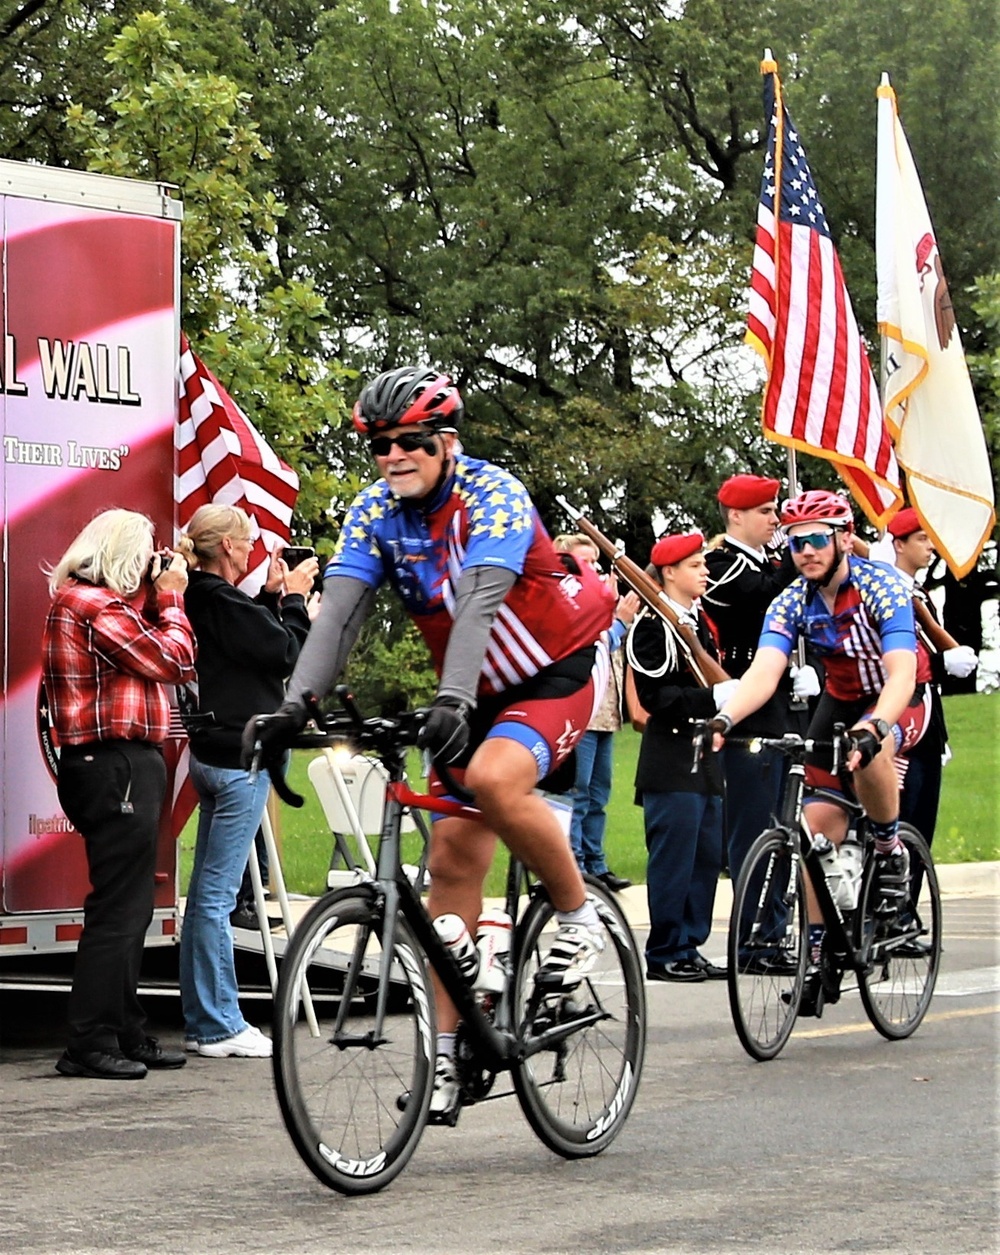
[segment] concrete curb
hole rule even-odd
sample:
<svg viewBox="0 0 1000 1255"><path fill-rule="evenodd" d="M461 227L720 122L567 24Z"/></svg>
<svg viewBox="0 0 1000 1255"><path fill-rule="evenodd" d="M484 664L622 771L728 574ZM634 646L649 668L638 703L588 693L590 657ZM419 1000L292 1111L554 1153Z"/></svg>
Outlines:
<svg viewBox="0 0 1000 1255"><path fill-rule="evenodd" d="M1000 861L962 864L944 864L937 867L939 884L943 898L1000 898ZM619 893L618 898L632 927L647 928L649 924L649 911L645 885L641 883ZM732 883L727 877L719 880L713 913L713 921L728 921L732 904Z"/></svg>

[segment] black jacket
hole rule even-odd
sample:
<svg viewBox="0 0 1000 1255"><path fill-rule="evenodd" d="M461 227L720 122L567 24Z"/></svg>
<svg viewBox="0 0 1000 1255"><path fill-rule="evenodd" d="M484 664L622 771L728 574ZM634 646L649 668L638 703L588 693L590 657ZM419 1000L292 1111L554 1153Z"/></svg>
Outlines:
<svg viewBox="0 0 1000 1255"><path fill-rule="evenodd" d="M709 569L709 586L702 600L705 610L718 630L724 668L732 678L740 678L748 668L756 651L765 615L770 603L796 576L796 571L786 548L782 561L760 559L725 539L720 547L707 551L705 556ZM745 719L738 728L738 735L782 736L788 730L805 731L798 726L799 720L790 718L791 683L787 669L775 693L759 710Z"/></svg>
<svg viewBox="0 0 1000 1255"><path fill-rule="evenodd" d="M667 655L666 629L662 619L645 611L636 620L631 631L627 656L633 668L638 698L650 716L643 734L635 781L637 795L646 792L685 792L721 794L721 776L717 754L706 754L697 773L691 771L693 759L691 719L709 719L717 712L711 688L701 688L680 657L660 676L649 675L663 668ZM699 639L714 658L718 655L713 636L700 616L697 628Z"/></svg>
<svg viewBox="0 0 1000 1255"><path fill-rule="evenodd" d="M191 750L200 761L216 767L239 767L241 733L247 721L255 714L274 712L284 697L284 681L291 673L310 626L303 596L290 594L282 599L263 592L256 601L217 575L197 570L192 572L185 595L185 609L197 641L198 708L205 725L191 732Z"/></svg>

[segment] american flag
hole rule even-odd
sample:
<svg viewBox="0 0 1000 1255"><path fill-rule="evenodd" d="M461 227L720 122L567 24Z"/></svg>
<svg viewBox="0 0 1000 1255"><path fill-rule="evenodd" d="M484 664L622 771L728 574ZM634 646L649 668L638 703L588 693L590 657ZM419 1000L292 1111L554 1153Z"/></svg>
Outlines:
<svg viewBox="0 0 1000 1255"><path fill-rule="evenodd" d="M759 205L746 339L763 357L768 370L762 414L765 437L832 462L873 524L881 527L902 502L898 466L882 413L877 388L855 318L829 227L798 133L784 106L775 62L762 61L765 111L770 131Z"/></svg>
<svg viewBox="0 0 1000 1255"><path fill-rule="evenodd" d="M227 392L193 351L183 332L180 341L179 407L175 439L176 456L175 501L177 521L182 531L198 507L212 502L242 507L252 518L254 542L247 574L239 586L251 596L260 591L266 577L269 554L275 544L286 545L290 538L290 526L299 485L298 475L275 454ZM166 750L175 768L171 820L173 834L178 836L197 801L188 773L188 753L186 738L175 708Z"/></svg>
<svg viewBox="0 0 1000 1255"><path fill-rule="evenodd" d="M175 443L176 455L175 501L179 526L183 529L199 506L212 502L238 506L248 512L254 525L254 544L247 573L239 587L254 596L264 584L270 552L276 544L287 545L299 483L298 474L275 454L253 425L195 353L182 332L181 339L179 409Z"/></svg>

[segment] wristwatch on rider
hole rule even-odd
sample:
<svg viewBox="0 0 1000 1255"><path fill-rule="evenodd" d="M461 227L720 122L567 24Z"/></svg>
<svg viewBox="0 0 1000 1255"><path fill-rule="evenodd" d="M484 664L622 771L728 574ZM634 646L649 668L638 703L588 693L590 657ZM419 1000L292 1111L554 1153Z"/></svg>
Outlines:
<svg viewBox="0 0 1000 1255"><path fill-rule="evenodd" d="M890 735L891 728L886 720L879 718L867 718L862 722L873 728L881 743Z"/></svg>

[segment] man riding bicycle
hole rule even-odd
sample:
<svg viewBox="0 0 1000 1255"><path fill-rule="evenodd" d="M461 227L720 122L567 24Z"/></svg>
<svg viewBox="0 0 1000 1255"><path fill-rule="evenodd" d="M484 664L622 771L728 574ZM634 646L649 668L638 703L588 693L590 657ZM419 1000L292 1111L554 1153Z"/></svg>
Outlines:
<svg viewBox="0 0 1000 1255"><path fill-rule="evenodd" d="M439 675L438 689L419 743L441 762L458 766L483 820L443 817L434 822L430 853L429 914L458 914L473 934L482 906L482 890L498 834L513 854L535 872L548 890L560 924L552 946L536 977L539 987L556 993L577 987L605 945L598 917L559 821L535 787L567 758L599 706L608 677L608 652L602 635L611 623L616 598L587 564L562 564L523 484L507 471L464 454L457 433L465 408L451 379L428 368L405 366L382 374L363 389L353 411L354 427L365 436L382 477L359 494L347 512L335 553L326 568L322 605L289 684L287 700L274 715L250 722L245 739L260 739L266 761L287 747L307 722L304 694L324 695L339 675L382 581L388 580L424 637ZM431 1120L449 1120L460 1101L454 1059L458 1014L435 976L439 1037Z"/></svg>
<svg viewBox="0 0 1000 1255"><path fill-rule="evenodd" d="M839 494L815 489L785 501L780 516L799 577L773 600L767 612L755 657L732 696L712 722L718 746L735 724L758 709L775 691L798 640L803 637L825 666L826 685L808 729L808 738L831 743L835 723L846 725L851 747L845 766L875 839L882 916L892 918L904 901L908 883L908 854L898 834L899 784L893 759L904 739L899 722L914 696L916 677L916 641L910 592L896 574L881 564L852 556L854 521L850 504ZM846 835L849 817L841 780L833 773L832 748L814 750L807 761L806 785L816 791L806 801L809 829L839 846ZM806 878L812 965L817 969L825 928L812 885ZM819 970L812 970L802 1006L809 1006L819 982Z"/></svg>

